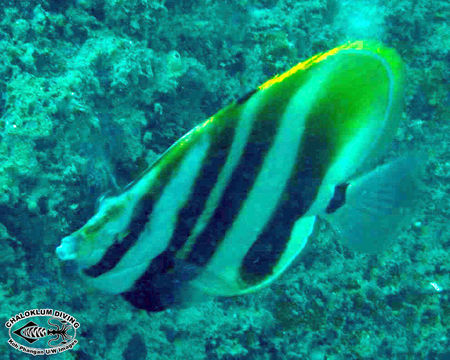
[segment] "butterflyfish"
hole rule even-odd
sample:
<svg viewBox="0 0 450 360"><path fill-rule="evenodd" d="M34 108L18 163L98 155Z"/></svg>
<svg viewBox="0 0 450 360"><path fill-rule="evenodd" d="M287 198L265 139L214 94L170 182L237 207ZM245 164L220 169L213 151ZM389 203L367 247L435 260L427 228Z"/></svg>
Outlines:
<svg viewBox="0 0 450 360"><path fill-rule="evenodd" d="M315 229L319 218L328 221L347 245L354 249L376 252L388 244L401 217L403 207L414 194L414 184L419 161L411 154L377 167L377 162L392 141L398 126L403 104L404 72L402 60L395 50L373 41L356 41L346 43L327 52L320 53L267 81L245 96L222 109L179 139L153 164L119 194L103 200L97 213L81 228L63 239L56 252L60 260L75 260L80 270L80 275L91 286L108 293L119 294L136 307L150 311L159 311L185 301L180 294L194 293L209 296L231 296L249 293L268 285L283 273L302 251Z"/></svg>

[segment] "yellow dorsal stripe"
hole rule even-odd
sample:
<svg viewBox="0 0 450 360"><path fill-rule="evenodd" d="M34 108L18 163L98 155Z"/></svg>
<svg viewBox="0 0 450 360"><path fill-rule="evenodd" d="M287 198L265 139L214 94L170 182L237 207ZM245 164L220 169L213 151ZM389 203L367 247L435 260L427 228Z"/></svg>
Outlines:
<svg viewBox="0 0 450 360"><path fill-rule="evenodd" d="M309 68L313 65L323 61L330 56L334 55L343 50L353 49L360 50L364 48L364 44L363 41L356 41L354 42L349 42L340 46L330 50L324 53L320 53L305 61L298 64L289 70L282 74L278 75L259 86L260 91L261 90L269 89L268 88L277 83L279 83L301 70L305 70Z"/></svg>

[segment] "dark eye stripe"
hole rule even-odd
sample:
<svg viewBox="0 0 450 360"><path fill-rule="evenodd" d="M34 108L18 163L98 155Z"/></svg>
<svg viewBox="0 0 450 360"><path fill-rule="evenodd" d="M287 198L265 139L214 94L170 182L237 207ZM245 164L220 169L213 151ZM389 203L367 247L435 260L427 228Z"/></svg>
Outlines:
<svg viewBox="0 0 450 360"><path fill-rule="evenodd" d="M159 175L155 186L152 190L151 194L144 195L134 209L132 218L128 227L129 233L122 239L115 239L115 241L107 250L99 261L95 265L83 270L83 273L91 277L98 277L113 269L120 261L127 252L134 246L145 227L153 210L153 206L158 200L162 193L162 190L167 183L179 164L179 162L172 162L165 166Z"/></svg>
<svg viewBox="0 0 450 360"><path fill-rule="evenodd" d="M153 208L154 199L147 197L140 201L139 208L128 227L130 231L122 241L116 240L113 245L109 247L101 259L98 263L88 268L83 270L84 274L91 277L97 277L113 269L119 262L126 253L136 242L140 234L144 229Z"/></svg>

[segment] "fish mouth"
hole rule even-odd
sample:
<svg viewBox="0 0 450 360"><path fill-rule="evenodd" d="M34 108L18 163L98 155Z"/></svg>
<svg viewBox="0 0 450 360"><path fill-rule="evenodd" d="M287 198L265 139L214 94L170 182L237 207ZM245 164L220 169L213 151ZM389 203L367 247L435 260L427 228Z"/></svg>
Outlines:
<svg viewBox="0 0 450 360"><path fill-rule="evenodd" d="M66 237L65 237L61 240L61 244L56 248L56 253L59 258L64 261L76 259L77 258L78 242L77 238L80 237L75 234L73 234Z"/></svg>

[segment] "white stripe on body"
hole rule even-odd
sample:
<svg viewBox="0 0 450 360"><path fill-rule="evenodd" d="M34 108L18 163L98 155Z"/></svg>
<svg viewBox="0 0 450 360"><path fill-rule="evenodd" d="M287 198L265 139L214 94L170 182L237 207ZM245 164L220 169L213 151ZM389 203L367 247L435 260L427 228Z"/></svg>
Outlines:
<svg viewBox="0 0 450 360"><path fill-rule="evenodd" d="M305 121L309 112L312 101L306 101L314 98L320 87L320 82L310 81L293 95L284 113L272 146L268 151L254 184L245 201L238 215L204 271L193 283L204 291L217 295L232 295L252 291L252 289L243 290L240 286L240 280L239 269L245 255L263 230L276 208L294 168L304 129Z"/></svg>
<svg viewBox="0 0 450 360"><path fill-rule="evenodd" d="M360 128L353 138L344 146L336 159L330 167L325 175L317 196L314 202L305 216L314 216L323 213L332 197L336 186L348 180L353 176L356 171L369 161L369 155L379 155L380 151L375 150L373 145L379 143L378 139L383 136L386 130L385 128L391 114L394 92L394 78L388 63L380 56L369 51L358 51L351 51L358 55L365 55L376 58L386 70L386 75L389 80L389 91L387 97L388 103L384 106L381 104L373 104L371 113L363 112L360 116L372 118L367 123L368 125ZM383 119L381 127L379 118Z"/></svg>
<svg viewBox="0 0 450 360"><path fill-rule="evenodd" d="M132 218L135 207L142 196L148 192L159 172L156 168L152 170L125 192L117 196L104 199L101 204L96 214L78 231L62 239L62 243L57 249L58 256L64 260L75 259L80 267L84 269L94 265L100 261L110 246L116 241L117 235L125 231L128 227ZM84 231L102 220L113 207L120 208L120 214L110 220L94 235L85 235ZM94 239L85 240L87 238L94 237Z"/></svg>
<svg viewBox="0 0 450 360"><path fill-rule="evenodd" d="M236 125L235 133L233 139L227 158L219 174L216 182L205 204L204 210L199 217L189 238L183 246L177 253L177 257L183 258L190 253L197 237L203 231L218 205L235 169L239 163L251 132L259 106L258 96L253 96L244 106L239 120Z"/></svg>
<svg viewBox="0 0 450 360"><path fill-rule="evenodd" d="M129 290L137 279L143 274L153 259L165 250L168 246L177 222L178 214L188 199L196 179L201 169L210 144L205 134L183 158L178 169L163 190L160 198L156 203L143 232L140 235L136 243L122 258L114 269L94 279L88 279L96 288L112 293L120 293Z"/></svg>
<svg viewBox="0 0 450 360"><path fill-rule="evenodd" d="M379 121L374 121L371 127L363 128L360 131L350 143L346 145L336 162L332 165L324 178L315 201L306 214L296 221L287 244L285 250L273 270L273 274L257 285L258 288L270 283L286 269L298 255L302 251L313 231L317 213L324 211L333 193L336 185L345 180L350 176L350 172L355 170L367 157L370 152L373 151L374 138L373 136L376 131L376 137L382 136L384 131L384 127L388 120L392 106L394 86L393 75L386 61L377 55L370 52L364 52L368 55L375 57L380 60L383 65L386 69L389 80L389 89L388 102L384 114L381 114L384 120L381 129L376 126ZM373 117L379 116L376 112ZM257 287L252 287L252 292ZM330 182L334 185L329 186ZM358 55L362 52L357 52Z"/></svg>

